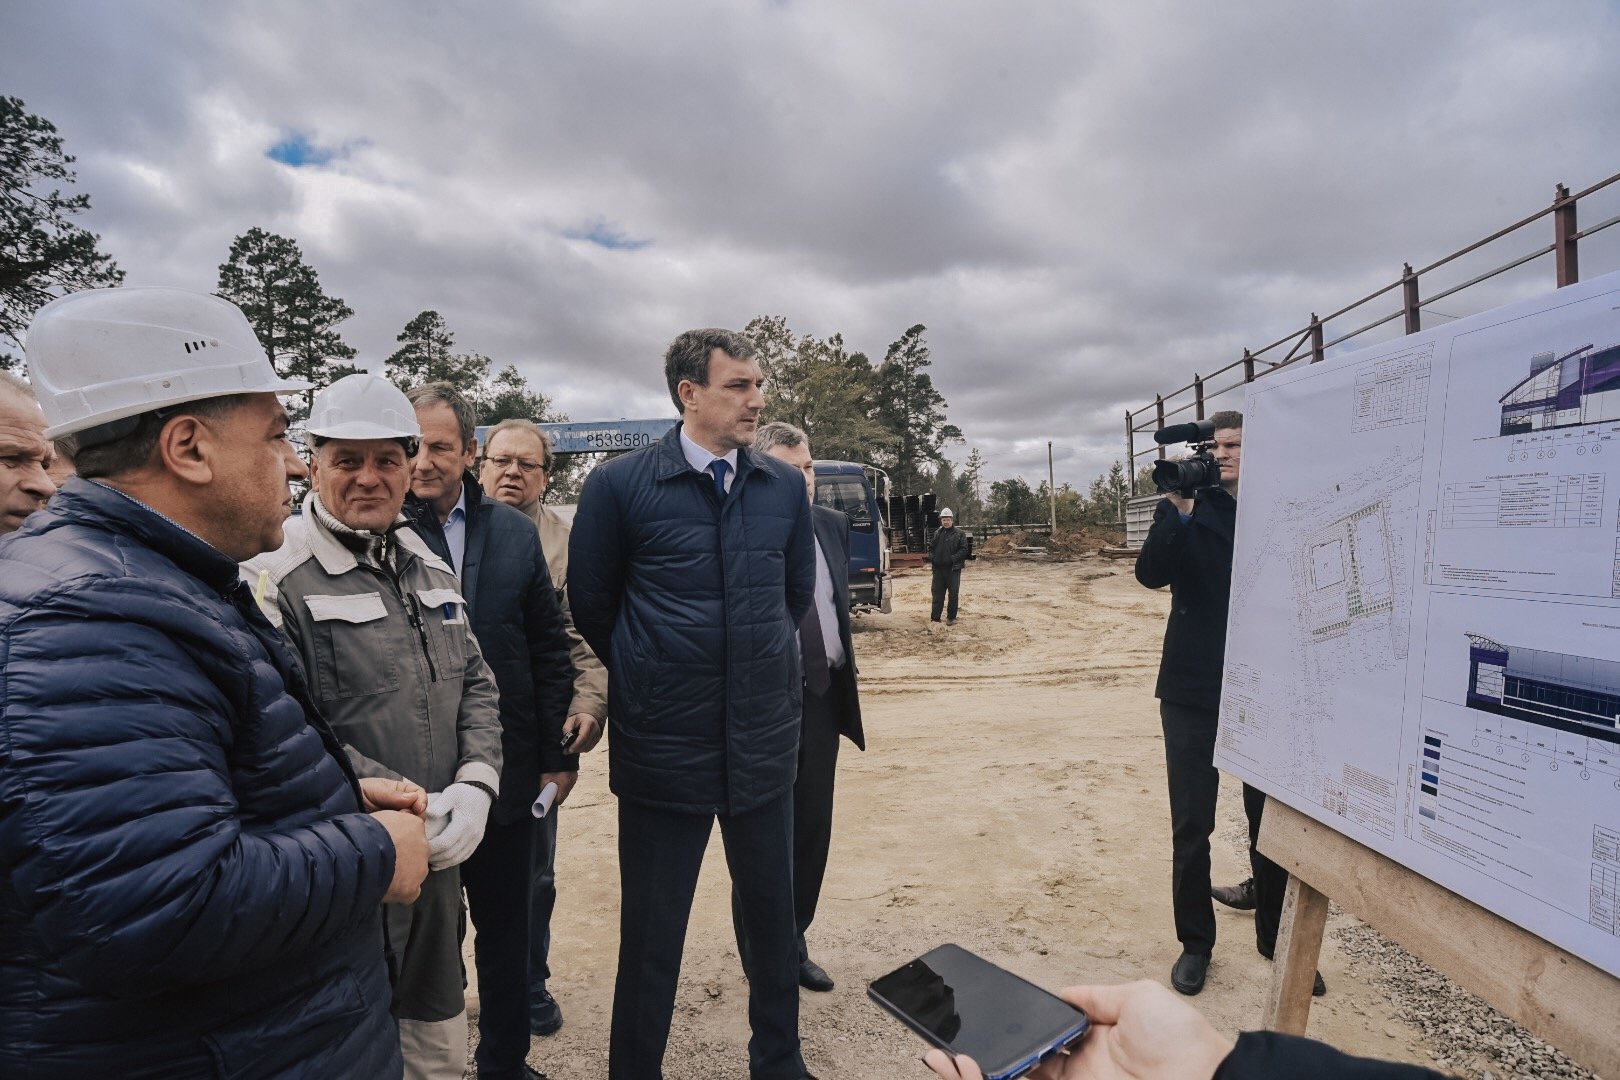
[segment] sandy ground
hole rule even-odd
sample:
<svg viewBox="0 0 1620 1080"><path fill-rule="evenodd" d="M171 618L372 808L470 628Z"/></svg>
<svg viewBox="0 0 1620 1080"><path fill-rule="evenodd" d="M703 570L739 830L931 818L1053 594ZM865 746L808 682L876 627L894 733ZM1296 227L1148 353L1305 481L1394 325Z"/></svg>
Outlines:
<svg viewBox="0 0 1620 1080"><path fill-rule="evenodd" d="M867 1000L866 982L939 943L957 942L1049 988L1148 977L1165 982L1178 952L1169 907L1170 845L1162 744L1153 685L1168 598L1137 585L1129 564L1091 558L1067 563L980 559L963 574L963 614L954 628L928 624L926 572L899 575L893 613L858 617L855 638L868 748L864 755L845 742L841 752L833 849L821 905L809 937L811 953L838 981L831 994L802 993L801 1028L807 1065L819 1077L923 1077L922 1042ZM553 1078L604 1078L617 941L616 814L600 749L562 813L551 986L566 1014L559 1034L534 1040L530 1062ZM746 1078L746 993L732 936L723 853L717 835L711 842L694 906L665 1071L668 1078ZM1363 976L1346 968L1330 934L1321 962L1330 993L1313 1007L1309 1033L1352 1052L1430 1063L1422 1041ZM1251 916L1217 907L1221 938L1198 1006L1227 1033L1257 1027L1272 967L1254 949ZM1231 883L1247 876L1240 788L1229 778L1223 787L1214 856L1216 882Z"/></svg>

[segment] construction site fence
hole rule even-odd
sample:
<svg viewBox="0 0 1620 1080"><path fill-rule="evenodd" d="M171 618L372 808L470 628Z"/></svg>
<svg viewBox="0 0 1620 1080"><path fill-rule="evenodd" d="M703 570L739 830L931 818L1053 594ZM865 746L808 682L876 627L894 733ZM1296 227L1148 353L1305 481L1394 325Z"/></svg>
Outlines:
<svg viewBox="0 0 1620 1080"><path fill-rule="evenodd" d="M1164 455L1164 449L1152 443L1151 433L1167 424L1206 419L1207 404L1266 375L1299 362L1318 363L1336 346L1359 339L1399 319L1406 335L1422 330L1424 308L1527 264L1552 255L1557 288L1580 281L1579 242L1620 222L1619 214L1581 228L1577 225L1580 202L1620 181L1620 172L1573 194L1564 184L1557 184L1552 204L1467 246L1417 269L1407 262L1396 280L1326 315L1311 314L1307 324L1258 349L1244 349L1241 357L1207 375L1194 375L1191 383L1155 397L1153 402L1125 413L1126 452L1132 496L1138 495L1136 479L1140 458L1150 454ZM1519 240L1546 218L1551 218L1552 241L1517 252L1508 261L1427 295L1423 291L1423 278L1488 245L1503 239ZM1353 327L1340 333L1338 327L1346 325ZM1139 434L1146 445L1138 449Z"/></svg>

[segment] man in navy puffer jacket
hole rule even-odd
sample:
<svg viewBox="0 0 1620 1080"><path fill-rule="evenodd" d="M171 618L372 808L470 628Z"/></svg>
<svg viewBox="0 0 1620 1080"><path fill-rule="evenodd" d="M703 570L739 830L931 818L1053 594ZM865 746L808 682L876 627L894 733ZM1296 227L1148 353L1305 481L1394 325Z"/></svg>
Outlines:
<svg viewBox="0 0 1620 1080"><path fill-rule="evenodd" d="M427 870L422 821L423 793L393 780L358 785L340 746L313 706L299 666L237 578L237 561L277 546L289 508L287 482L305 471L285 437L287 417L274 394L301 387L277 379L241 312L217 298L165 289L114 289L75 294L42 308L28 334L28 360L53 436L78 435L80 475L0 546L0 1075L11 1077L399 1077L401 1067L381 930L381 902L412 898Z"/></svg>
<svg viewBox="0 0 1620 1080"><path fill-rule="evenodd" d="M583 489L570 542L568 593L577 628L609 671L610 786L619 799L621 940L610 1043L609 1075L616 1080L658 1078L669 1032L686 926L705 845L718 817L748 948L751 1077L794 1078L806 1076L798 1038L798 947L792 895L792 792L797 766L802 686L796 628L812 602L815 578L814 534L803 479L792 467L750 449L761 409L763 377L748 338L726 330L697 330L679 336L665 358L666 379L683 421L659 443L607 462L592 472Z"/></svg>

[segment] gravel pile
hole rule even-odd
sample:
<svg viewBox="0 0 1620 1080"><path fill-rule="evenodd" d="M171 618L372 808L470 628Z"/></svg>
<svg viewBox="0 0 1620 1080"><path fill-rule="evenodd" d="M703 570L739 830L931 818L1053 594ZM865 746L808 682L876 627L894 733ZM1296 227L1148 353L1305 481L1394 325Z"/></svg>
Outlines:
<svg viewBox="0 0 1620 1080"><path fill-rule="evenodd" d="M1521 1077L1596 1080L1595 1076L1432 968L1364 924L1352 921L1331 931L1353 971L1362 974L1388 999L1400 1019L1418 1028L1437 1069L1473 1080L1504 1080Z"/></svg>

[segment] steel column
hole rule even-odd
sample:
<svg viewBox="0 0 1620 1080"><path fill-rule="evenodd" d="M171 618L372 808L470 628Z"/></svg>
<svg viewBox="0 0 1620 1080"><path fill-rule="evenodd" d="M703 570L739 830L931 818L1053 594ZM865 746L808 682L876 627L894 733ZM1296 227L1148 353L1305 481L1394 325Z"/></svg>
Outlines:
<svg viewBox="0 0 1620 1080"><path fill-rule="evenodd" d="M1556 186L1553 212L1554 232L1554 248L1556 265L1557 287L1562 287L1579 282L1578 250L1577 203L1570 195L1568 188L1561 183Z"/></svg>
<svg viewBox="0 0 1620 1080"><path fill-rule="evenodd" d="M1421 316L1418 278L1410 263L1404 263L1402 281L1403 307L1406 334L1413 334L1421 331Z"/></svg>

